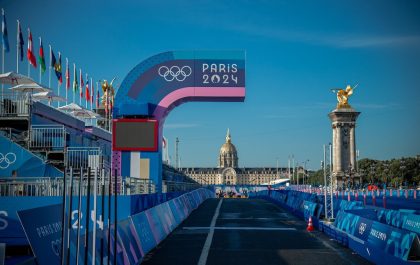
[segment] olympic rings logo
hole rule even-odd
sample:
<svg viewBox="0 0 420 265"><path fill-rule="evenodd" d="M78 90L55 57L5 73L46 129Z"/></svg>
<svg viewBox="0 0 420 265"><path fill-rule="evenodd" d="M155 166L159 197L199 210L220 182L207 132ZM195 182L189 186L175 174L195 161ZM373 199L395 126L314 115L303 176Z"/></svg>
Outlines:
<svg viewBox="0 0 420 265"><path fill-rule="evenodd" d="M15 163L16 159L16 154L11 152L10 152L5 155L2 153L0 153L0 169L4 169L8 168L11 164Z"/></svg>
<svg viewBox="0 0 420 265"><path fill-rule="evenodd" d="M174 80L176 80L180 82L184 81L187 77L191 75L192 71L191 67L187 66L180 67L178 66L173 66L169 67L165 66L161 66L158 70L158 74L162 77L168 82L170 82Z"/></svg>

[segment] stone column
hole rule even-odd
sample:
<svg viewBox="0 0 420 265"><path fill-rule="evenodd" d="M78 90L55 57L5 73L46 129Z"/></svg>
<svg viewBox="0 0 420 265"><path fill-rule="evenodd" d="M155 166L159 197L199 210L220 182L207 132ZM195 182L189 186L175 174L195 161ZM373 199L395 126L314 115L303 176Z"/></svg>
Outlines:
<svg viewBox="0 0 420 265"><path fill-rule="evenodd" d="M336 140L335 145L336 153L333 153L333 162L336 166L336 170L335 172L339 173L343 171L342 166L342 158L343 154L342 149L342 133L341 135L342 125L338 123L337 122L336 129Z"/></svg>
<svg viewBox="0 0 420 265"><path fill-rule="evenodd" d="M355 170L356 164L356 159L355 128L355 124L358 117L360 113L351 108L338 108L329 113L329 117L332 123L333 133L333 177L336 178L338 186L341 186L342 182L345 178L345 174L349 169L350 162Z"/></svg>
<svg viewBox="0 0 420 265"><path fill-rule="evenodd" d="M350 149L350 160L349 160L351 164L353 169L356 170L357 170L356 165L356 151L355 134L355 124L351 124L350 127L350 141L349 145Z"/></svg>

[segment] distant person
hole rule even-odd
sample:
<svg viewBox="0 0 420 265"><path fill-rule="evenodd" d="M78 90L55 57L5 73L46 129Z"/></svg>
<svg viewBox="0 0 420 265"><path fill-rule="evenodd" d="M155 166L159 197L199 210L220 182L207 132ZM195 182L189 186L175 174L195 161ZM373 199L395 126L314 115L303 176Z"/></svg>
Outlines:
<svg viewBox="0 0 420 265"><path fill-rule="evenodd" d="M23 194L23 185L18 183L16 182L18 182L17 178L18 178L17 170L12 170L12 176L11 174L12 182L12 194L16 196L22 196Z"/></svg>

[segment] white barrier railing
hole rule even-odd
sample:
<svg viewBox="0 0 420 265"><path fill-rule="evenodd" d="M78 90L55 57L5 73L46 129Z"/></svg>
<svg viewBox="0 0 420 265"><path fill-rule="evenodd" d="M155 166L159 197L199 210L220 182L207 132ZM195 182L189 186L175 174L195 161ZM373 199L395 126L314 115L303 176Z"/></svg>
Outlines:
<svg viewBox="0 0 420 265"><path fill-rule="evenodd" d="M67 149L66 160L65 164L67 168L79 169L82 168L100 168L102 163L101 150L99 147L69 147Z"/></svg>
<svg viewBox="0 0 420 265"><path fill-rule="evenodd" d="M0 106L0 117L11 116L25 116L29 115L29 108L31 101L30 94L28 93L20 93L4 92L1 97Z"/></svg>
<svg viewBox="0 0 420 265"><path fill-rule="evenodd" d="M7 179L0 180L0 196L62 196L63 194L64 185L63 178L27 178ZM111 187L111 193L114 194L115 186L114 177L111 178L111 186L109 180L109 177L103 174L95 174L90 176L90 188L88 184L88 177L84 174L81 179L79 174L73 174L73 176L68 175L66 178L66 196L71 194L70 188L72 185L72 195L74 196L78 195L80 190L81 195L86 196L88 193L88 186L91 194L94 194L95 187L94 182L95 178L97 178L97 194L102 195L108 195L110 187ZM122 181L122 177L117 177L117 188L118 194L123 195L146 194L155 193L156 189L155 186L151 180L145 180L135 181L126 179Z"/></svg>
<svg viewBox="0 0 420 265"><path fill-rule="evenodd" d="M66 133L65 129L63 125L32 125L30 131L30 139L29 144L31 148L40 149L38 148L47 149L63 149L66 145Z"/></svg>

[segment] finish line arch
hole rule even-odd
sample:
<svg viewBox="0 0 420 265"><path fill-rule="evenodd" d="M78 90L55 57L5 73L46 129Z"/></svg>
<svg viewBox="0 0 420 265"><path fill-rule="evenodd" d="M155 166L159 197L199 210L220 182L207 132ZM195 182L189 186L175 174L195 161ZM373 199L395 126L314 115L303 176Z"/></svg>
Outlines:
<svg viewBox="0 0 420 265"><path fill-rule="evenodd" d="M199 102L243 102L245 98L245 51L170 51L150 57L133 68L125 78L117 92L113 109L113 126L112 130L113 138L112 170L120 175L152 180L156 185L157 192L161 192L162 182L162 139L163 125L166 117L172 109L181 104L192 101Z"/></svg>

